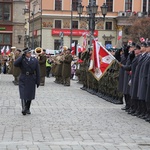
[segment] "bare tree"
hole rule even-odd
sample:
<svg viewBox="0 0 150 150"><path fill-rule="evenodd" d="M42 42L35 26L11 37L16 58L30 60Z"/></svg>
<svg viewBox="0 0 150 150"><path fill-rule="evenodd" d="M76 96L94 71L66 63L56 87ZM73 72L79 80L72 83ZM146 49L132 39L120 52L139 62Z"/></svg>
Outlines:
<svg viewBox="0 0 150 150"><path fill-rule="evenodd" d="M146 39L146 38L150 39L150 17L146 17L144 18L137 18L139 19L135 18L130 18L132 25L130 26L128 26L129 36L134 42L139 42L140 38L142 37Z"/></svg>

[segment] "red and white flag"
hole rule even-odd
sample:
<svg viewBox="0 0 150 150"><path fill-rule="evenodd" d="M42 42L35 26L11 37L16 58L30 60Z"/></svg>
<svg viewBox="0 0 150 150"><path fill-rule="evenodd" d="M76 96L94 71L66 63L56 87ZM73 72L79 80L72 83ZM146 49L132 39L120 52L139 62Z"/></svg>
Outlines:
<svg viewBox="0 0 150 150"><path fill-rule="evenodd" d="M122 30L120 30L118 34L118 39L119 41L122 37Z"/></svg>
<svg viewBox="0 0 150 150"><path fill-rule="evenodd" d="M8 45L6 48L6 55L9 55L10 54L10 50Z"/></svg>
<svg viewBox="0 0 150 150"><path fill-rule="evenodd" d="M142 36L140 39L141 44L143 42L145 42L145 40Z"/></svg>
<svg viewBox="0 0 150 150"><path fill-rule="evenodd" d="M89 68L89 71L92 72L93 76L98 80L100 80L100 79L111 65L114 62L115 58L112 54L107 51L98 41L94 41L93 44L93 48L92 55Z"/></svg>
<svg viewBox="0 0 150 150"><path fill-rule="evenodd" d="M70 45L72 46L71 49L72 50L71 53L73 55L75 55L76 51L75 53L75 42Z"/></svg>
<svg viewBox="0 0 150 150"><path fill-rule="evenodd" d="M3 48L1 50L1 55L4 55L5 46L3 46Z"/></svg>
<svg viewBox="0 0 150 150"><path fill-rule="evenodd" d="M86 51L87 43L87 33L84 33L83 36L83 42L82 46L83 50L81 51Z"/></svg>

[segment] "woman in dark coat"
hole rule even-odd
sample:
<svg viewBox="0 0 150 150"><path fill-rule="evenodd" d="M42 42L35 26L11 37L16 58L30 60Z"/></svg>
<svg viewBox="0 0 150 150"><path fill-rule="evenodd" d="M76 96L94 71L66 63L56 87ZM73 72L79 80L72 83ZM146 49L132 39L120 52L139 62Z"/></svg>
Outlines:
<svg viewBox="0 0 150 150"><path fill-rule="evenodd" d="M31 58L31 53L30 49L27 48L23 50L24 52L25 53L14 62L14 66L19 67L20 67L21 71L21 73L19 79L19 89L20 97L22 105L22 114L24 115L32 113L30 111L31 100L35 99L35 91L36 84L38 89L40 82L40 74L38 60L36 58L32 57Z"/></svg>

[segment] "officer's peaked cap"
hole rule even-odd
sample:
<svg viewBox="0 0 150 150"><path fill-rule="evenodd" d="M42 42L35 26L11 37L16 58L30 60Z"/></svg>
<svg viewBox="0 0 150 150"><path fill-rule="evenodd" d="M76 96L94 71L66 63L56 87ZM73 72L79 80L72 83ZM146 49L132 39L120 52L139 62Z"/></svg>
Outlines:
<svg viewBox="0 0 150 150"><path fill-rule="evenodd" d="M141 49L140 45L137 44L136 46L137 47L135 48L140 50Z"/></svg>
<svg viewBox="0 0 150 150"><path fill-rule="evenodd" d="M31 52L31 49L29 48L24 48L22 51L25 53Z"/></svg>

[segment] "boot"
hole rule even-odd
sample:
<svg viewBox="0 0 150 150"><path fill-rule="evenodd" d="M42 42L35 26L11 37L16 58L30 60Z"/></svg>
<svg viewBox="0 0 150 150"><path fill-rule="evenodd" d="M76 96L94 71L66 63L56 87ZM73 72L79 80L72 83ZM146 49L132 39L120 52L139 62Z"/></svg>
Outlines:
<svg viewBox="0 0 150 150"><path fill-rule="evenodd" d="M27 114L31 114L30 109L31 101L27 101L26 104L26 112Z"/></svg>
<svg viewBox="0 0 150 150"><path fill-rule="evenodd" d="M22 114L25 115L26 115L26 101L23 99L21 99L22 109Z"/></svg>

